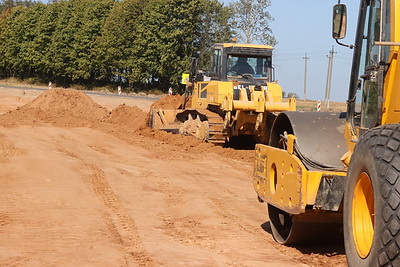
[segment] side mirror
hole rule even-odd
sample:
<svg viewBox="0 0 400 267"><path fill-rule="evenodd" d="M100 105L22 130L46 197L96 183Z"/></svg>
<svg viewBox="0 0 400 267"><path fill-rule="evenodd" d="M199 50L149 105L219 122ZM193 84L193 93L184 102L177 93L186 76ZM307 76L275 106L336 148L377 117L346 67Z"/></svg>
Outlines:
<svg viewBox="0 0 400 267"><path fill-rule="evenodd" d="M337 40L345 38L346 34L347 24L347 12L346 5L342 4L336 4L333 9L333 23L332 34L333 38Z"/></svg>

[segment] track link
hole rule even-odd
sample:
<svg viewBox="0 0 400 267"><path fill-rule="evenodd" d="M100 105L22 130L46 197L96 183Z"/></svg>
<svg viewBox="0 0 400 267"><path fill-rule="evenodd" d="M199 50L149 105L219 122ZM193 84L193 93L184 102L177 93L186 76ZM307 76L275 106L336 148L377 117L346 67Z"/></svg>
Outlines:
<svg viewBox="0 0 400 267"><path fill-rule="evenodd" d="M224 130L224 120L220 115L216 113L206 109L199 110L199 113L200 112L206 116L207 116L209 127L208 133L208 137L207 141L211 143L222 145L225 144L227 134Z"/></svg>

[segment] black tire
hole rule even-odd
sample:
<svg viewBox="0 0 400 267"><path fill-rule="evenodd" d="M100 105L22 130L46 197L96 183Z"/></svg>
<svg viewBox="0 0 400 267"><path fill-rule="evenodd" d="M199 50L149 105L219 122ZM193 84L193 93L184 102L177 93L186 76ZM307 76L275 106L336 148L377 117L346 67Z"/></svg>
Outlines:
<svg viewBox="0 0 400 267"><path fill-rule="evenodd" d="M268 211L272 233L275 241L284 245L316 244L329 243L329 244L336 243L343 243L343 239L341 238L341 234L342 225L338 223L328 222L323 223L319 222L304 221L299 217L302 215L292 215L280 209L268 204Z"/></svg>
<svg viewBox="0 0 400 267"><path fill-rule="evenodd" d="M277 208L269 204L268 205L268 213L270 220L271 228L273 236L276 242L286 245L292 245L296 244L301 243L303 239L301 234L301 230L298 223L295 221L293 221L294 216L289 214L288 213Z"/></svg>
<svg viewBox="0 0 400 267"><path fill-rule="evenodd" d="M349 266L400 266L400 181L399 177L400 171L400 124L381 126L370 130L364 134L357 144L351 159L347 177L344 200L344 222L343 226L346 255Z"/></svg>

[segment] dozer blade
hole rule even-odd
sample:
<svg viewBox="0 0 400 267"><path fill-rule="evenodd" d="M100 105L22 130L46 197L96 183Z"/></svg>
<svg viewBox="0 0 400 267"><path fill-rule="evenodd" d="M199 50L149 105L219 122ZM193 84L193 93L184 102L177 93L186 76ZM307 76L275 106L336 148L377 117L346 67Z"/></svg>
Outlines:
<svg viewBox="0 0 400 267"><path fill-rule="evenodd" d="M219 116L211 111L205 110L188 109L186 110L179 109L175 110L169 109L151 109L150 114L149 126L152 128L161 130L177 134L193 136L201 140L216 144L224 145L225 141L225 137L226 135L223 130L223 119Z"/></svg>
<svg viewBox="0 0 400 267"><path fill-rule="evenodd" d="M176 120L176 114L177 114L183 111L184 110L178 109L158 109L152 108L150 111L149 127L155 129L163 130L164 131L173 133L177 134L181 133L179 131L181 124L180 122Z"/></svg>

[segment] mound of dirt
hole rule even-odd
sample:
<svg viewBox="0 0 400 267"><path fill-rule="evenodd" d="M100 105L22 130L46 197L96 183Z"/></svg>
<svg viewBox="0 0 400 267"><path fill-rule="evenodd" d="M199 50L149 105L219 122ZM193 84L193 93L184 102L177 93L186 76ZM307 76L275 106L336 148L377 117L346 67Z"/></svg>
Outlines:
<svg viewBox="0 0 400 267"><path fill-rule="evenodd" d="M203 142L193 137L174 134L148 128L148 120L149 114L135 106L131 107L124 104L117 107L110 112L104 107L96 103L88 96L81 91L60 89L54 89L46 91L33 100L22 106L1 116L0 117L0 126L13 127L21 125L39 125L48 124L60 127L88 127L104 131L130 143L146 144L145 146L156 152L161 158L164 154L167 158L173 153L178 153L175 157L181 157L180 152L185 151L197 155L202 152L219 154L226 157L240 160L246 162L250 162L254 156L254 151L235 151L232 149L219 147L212 144ZM172 109L180 108L184 100L183 96L176 95L164 97L152 105L157 108Z"/></svg>
<svg viewBox="0 0 400 267"><path fill-rule="evenodd" d="M148 123L148 113L146 113L142 110L135 106L133 107L127 106L123 104L112 110L111 115L109 121L114 124L125 126L134 131L136 131L147 127Z"/></svg>
<svg viewBox="0 0 400 267"><path fill-rule="evenodd" d="M183 95L168 95L164 97L155 102L151 105L151 108L162 109L178 109L182 108L184 103L185 99Z"/></svg>
<svg viewBox="0 0 400 267"><path fill-rule="evenodd" d="M108 118L109 112L107 109L96 103L88 96L81 91L61 89L53 89L46 91L30 102L15 110L7 113L1 118L2 125L6 125L17 122L26 124L30 122L34 124L41 123L51 123L57 126L86 126L88 123L93 122L102 121Z"/></svg>
<svg viewBox="0 0 400 267"><path fill-rule="evenodd" d="M40 109L49 114L69 116L99 120L103 119L108 116L108 110L100 105L96 103L88 96L81 91L73 90L54 89L46 91L38 97L29 103L22 108L29 109Z"/></svg>

